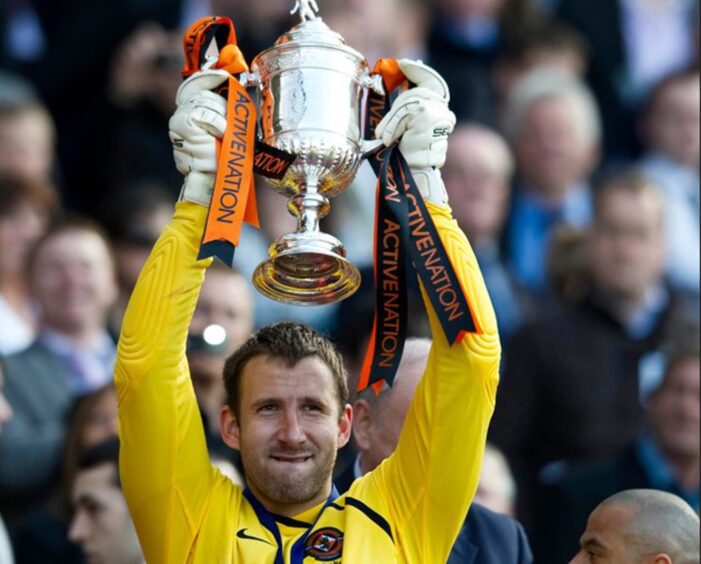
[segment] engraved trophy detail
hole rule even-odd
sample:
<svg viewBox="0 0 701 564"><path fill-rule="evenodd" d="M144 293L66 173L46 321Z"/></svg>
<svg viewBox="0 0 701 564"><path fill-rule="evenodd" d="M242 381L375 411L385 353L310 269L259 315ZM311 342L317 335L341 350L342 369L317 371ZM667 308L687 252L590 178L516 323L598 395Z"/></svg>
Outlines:
<svg viewBox="0 0 701 564"><path fill-rule="evenodd" d="M302 22L278 39L272 47L262 52L253 60L250 73L240 76L244 86L257 86L259 114L258 134L262 142L297 156L282 180L268 179L269 184L279 193L289 198L288 210L299 219L297 231L281 236L269 248L269 258L258 266L253 275L253 283L261 293L275 300L302 305L324 304L338 301L352 294L360 284L360 273L345 257L343 245L334 237L320 231L319 222L330 210L329 198L338 195L350 185L366 150L379 142L364 142L361 127L365 93L369 88L381 93L383 89L380 77L371 75L367 62L361 54L348 46L340 35L332 31L316 14L318 7L315 0L297 0L292 13L298 12Z"/></svg>

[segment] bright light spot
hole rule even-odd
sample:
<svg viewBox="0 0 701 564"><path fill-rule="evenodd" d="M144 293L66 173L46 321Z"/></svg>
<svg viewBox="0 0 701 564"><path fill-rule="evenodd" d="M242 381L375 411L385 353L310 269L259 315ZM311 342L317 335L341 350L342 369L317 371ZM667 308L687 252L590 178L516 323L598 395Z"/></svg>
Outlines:
<svg viewBox="0 0 701 564"><path fill-rule="evenodd" d="M203 334L203 338L209 345L216 346L221 345L226 339L226 332L224 328L219 325L214 324L207 326L204 330Z"/></svg>

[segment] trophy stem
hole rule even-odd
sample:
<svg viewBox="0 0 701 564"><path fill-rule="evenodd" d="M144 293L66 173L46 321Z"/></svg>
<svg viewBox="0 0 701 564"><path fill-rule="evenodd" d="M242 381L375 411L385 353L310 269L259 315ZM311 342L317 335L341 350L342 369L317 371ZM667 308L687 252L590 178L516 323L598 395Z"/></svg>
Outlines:
<svg viewBox="0 0 701 564"><path fill-rule="evenodd" d="M316 232L320 232L320 220L327 215L330 209L329 199L318 193L318 179L312 177L307 179L304 193L291 198L288 204L288 209L298 220L298 231L307 233Z"/></svg>

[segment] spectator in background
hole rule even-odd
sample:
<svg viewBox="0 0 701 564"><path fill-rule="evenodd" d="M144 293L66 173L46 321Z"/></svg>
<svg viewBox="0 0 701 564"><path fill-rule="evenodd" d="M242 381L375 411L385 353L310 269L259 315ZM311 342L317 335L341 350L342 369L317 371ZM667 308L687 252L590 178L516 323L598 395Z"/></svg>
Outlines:
<svg viewBox="0 0 701 564"><path fill-rule="evenodd" d="M219 433L219 414L225 403L226 393L223 380L223 371L225 360L249 338L253 330L253 307L251 291L247 282L238 272L215 261L207 270L189 330L187 350L187 357L194 388L202 415L210 452L229 459L239 460L238 453L225 446Z"/></svg>
<svg viewBox="0 0 701 564"><path fill-rule="evenodd" d="M628 158L636 155L639 150L639 142L635 133L635 116L653 85L669 74L689 66L695 58L694 36L698 28L698 2L686 0L592 0L585 2L578 0L562 0L557 16L580 31L588 40L591 48L591 63L588 80L602 109L605 154L606 160Z"/></svg>
<svg viewBox="0 0 701 564"><path fill-rule="evenodd" d="M68 541L67 534L72 513L71 490L78 466L78 461L83 451L116 435L118 430L117 399L114 387L109 384L79 398L72 405L67 427L66 439L62 448L60 480L40 506L24 515L13 523L12 532L16 556L19 562L60 562L64 564L82 564L84 560L79 548Z"/></svg>
<svg viewBox="0 0 701 564"><path fill-rule="evenodd" d="M445 78L452 93L451 108L459 121L475 121L488 124L495 124L494 90L491 79L493 66L502 48L512 33L532 25L539 20L540 15L530 0L436 0L434 11L434 19L429 38L429 61Z"/></svg>
<svg viewBox="0 0 701 564"><path fill-rule="evenodd" d="M396 448L405 419L425 367L430 347L430 341L426 339L409 339L406 344L393 386L383 390L379 396L371 388L361 392L353 407L354 414L353 439L359 451L354 464L348 467L344 474L336 477L335 482L341 494L349 489L353 481L378 467ZM448 559L447 564L492 564L531 563L532 558L527 539L520 524L511 518L494 512L474 502L470 507L466 519Z"/></svg>
<svg viewBox="0 0 701 564"><path fill-rule="evenodd" d="M522 78L535 69L544 67L560 69L578 78L583 78L589 65L589 51L586 39L573 28L556 20L545 18L536 25L526 26L517 33L512 34L503 47L493 67L493 79L500 106L507 99L514 85Z"/></svg>
<svg viewBox="0 0 701 564"><path fill-rule="evenodd" d="M663 205L661 194L646 178L635 172L625 172L605 180L596 190L595 217L586 242L591 286L585 299L550 317L525 326L510 341L506 351L504 372L491 428L491 441L504 451L516 476L519 490L519 517L535 528L541 501L541 486L559 477L563 460L573 462L611 455L634 439L644 426L644 414L639 398L648 386L646 380L649 367L665 340L679 331L698 326L698 301L667 288L663 282L664 246Z"/></svg>
<svg viewBox="0 0 701 564"><path fill-rule="evenodd" d="M599 160L600 123L596 102L586 86L566 72L544 68L534 70L519 81L510 93L503 115L505 133L512 145L517 162L517 180L506 237L509 256L519 280L533 290L543 291L547 288L546 257L554 227L561 223L580 228L588 224L591 218L590 178Z"/></svg>
<svg viewBox="0 0 701 564"><path fill-rule="evenodd" d="M699 562L699 518L685 502L672 494L650 490L627 490L612 496L599 505L589 518L586 529L580 540L580 550L570 564L582 564L597 560L619 564L695 564Z"/></svg>
<svg viewBox="0 0 701 564"><path fill-rule="evenodd" d="M376 60L383 57L406 58L427 58L427 28L430 22L429 5L425 0L387 0L380 2L369 0L350 2L343 0L326 1L321 7L320 15L331 29L341 34L350 46L362 53L373 66ZM393 25L386 25L391 21Z"/></svg>
<svg viewBox="0 0 701 564"><path fill-rule="evenodd" d="M516 484L505 456L495 447L488 443L486 446L480 482L474 499L476 503L480 504L494 512L512 516L516 516Z"/></svg>
<svg viewBox="0 0 701 564"><path fill-rule="evenodd" d="M19 351L29 346L34 338L37 320L36 305L32 300L26 275L27 260L30 250L45 230L57 207L57 197L53 186L40 180L17 176L8 176L0 174L0 355L8 355Z"/></svg>
<svg viewBox="0 0 701 564"><path fill-rule="evenodd" d="M66 415L73 399L111 381L116 351L114 342L106 330L108 316L117 294L114 264L108 240L96 225L84 219L68 220L50 229L34 247L29 263L29 277L33 295L40 309L38 337L29 348L6 358L7 397L14 410L14 417L0 438L0 491L5 502L13 501L19 503L23 498L41 495L55 472L65 432Z"/></svg>
<svg viewBox="0 0 701 564"><path fill-rule="evenodd" d="M131 516L122 492L119 474L119 440L114 437L83 452L78 462L78 469L72 487L72 500L75 511L68 534L70 540L81 547L87 561L103 564L143 564L144 560Z"/></svg>
<svg viewBox="0 0 701 564"><path fill-rule="evenodd" d="M0 564L13 564L14 561L12 551L6 529L0 513ZM4 374L2 364L0 364L0 434L2 434L2 427L12 416L12 410L3 393L4 383Z"/></svg>
<svg viewBox="0 0 701 564"><path fill-rule="evenodd" d="M161 184L144 179L122 186L103 202L103 206L99 214L112 242L116 264L118 288L118 297L110 317L110 332L115 336L119 334L123 315L139 274L153 245L170 218L174 204L174 199L166 187Z"/></svg>
<svg viewBox="0 0 701 564"><path fill-rule="evenodd" d="M460 124L453 133L442 174L452 205L454 217L470 239L492 299L499 324L501 341L507 339L524 321L531 311L531 301L525 289L517 280L503 258L499 245L509 205L510 185L514 165L509 148L501 136L492 130L476 124Z"/></svg>
<svg viewBox="0 0 701 564"><path fill-rule="evenodd" d="M102 162L99 179L103 189L95 197L91 210L99 212L100 205L118 198L125 187L145 181L165 187L173 203L177 198L182 178L172 164L172 150L167 134L168 120L175 108L175 96L182 79L180 72L184 61L181 32L167 29L155 21L146 21L138 26L131 34L122 41L115 51L110 64L110 74L107 88L112 128L110 134L102 142Z"/></svg>
<svg viewBox="0 0 701 564"><path fill-rule="evenodd" d="M699 180L701 109L700 80L699 69L673 74L665 79L653 89L642 118L642 136L647 151L640 163L641 168L661 189L665 199L667 250L667 273L672 284L694 291L699 292L700 253Z"/></svg>
<svg viewBox="0 0 701 564"><path fill-rule="evenodd" d="M55 179L56 166L55 157L56 133L53 118L40 100L30 84L15 76L3 72L0 76L0 174L20 175L37 181L50 182Z"/></svg>
<svg viewBox="0 0 701 564"><path fill-rule="evenodd" d="M574 468L564 479L554 486L546 511L547 519L535 539L534 547L537 558L544 562L563 562L573 553L588 516L597 504L618 491L636 488L649 488L665 491L679 496L698 512L699 508L699 474L701 470L701 440L699 426L701 422L699 336L697 332L682 336L667 350L668 362L661 384L648 398L646 407L648 424L646 430L632 443L610 458Z"/></svg>

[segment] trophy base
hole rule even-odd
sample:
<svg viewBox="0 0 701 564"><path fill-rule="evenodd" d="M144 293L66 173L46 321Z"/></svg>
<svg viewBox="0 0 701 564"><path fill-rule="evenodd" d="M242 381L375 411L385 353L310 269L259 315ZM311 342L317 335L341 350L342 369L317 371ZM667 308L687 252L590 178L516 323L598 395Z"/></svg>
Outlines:
<svg viewBox="0 0 701 564"><path fill-rule="evenodd" d="M360 274L353 264L343 256L344 252L341 243L332 236L318 233L296 233L288 235L271 245L270 258L258 265L252 277L253 284L263 295L280 302L298 305L320 305L334 303L352 295L360 285Z"/></svg>

